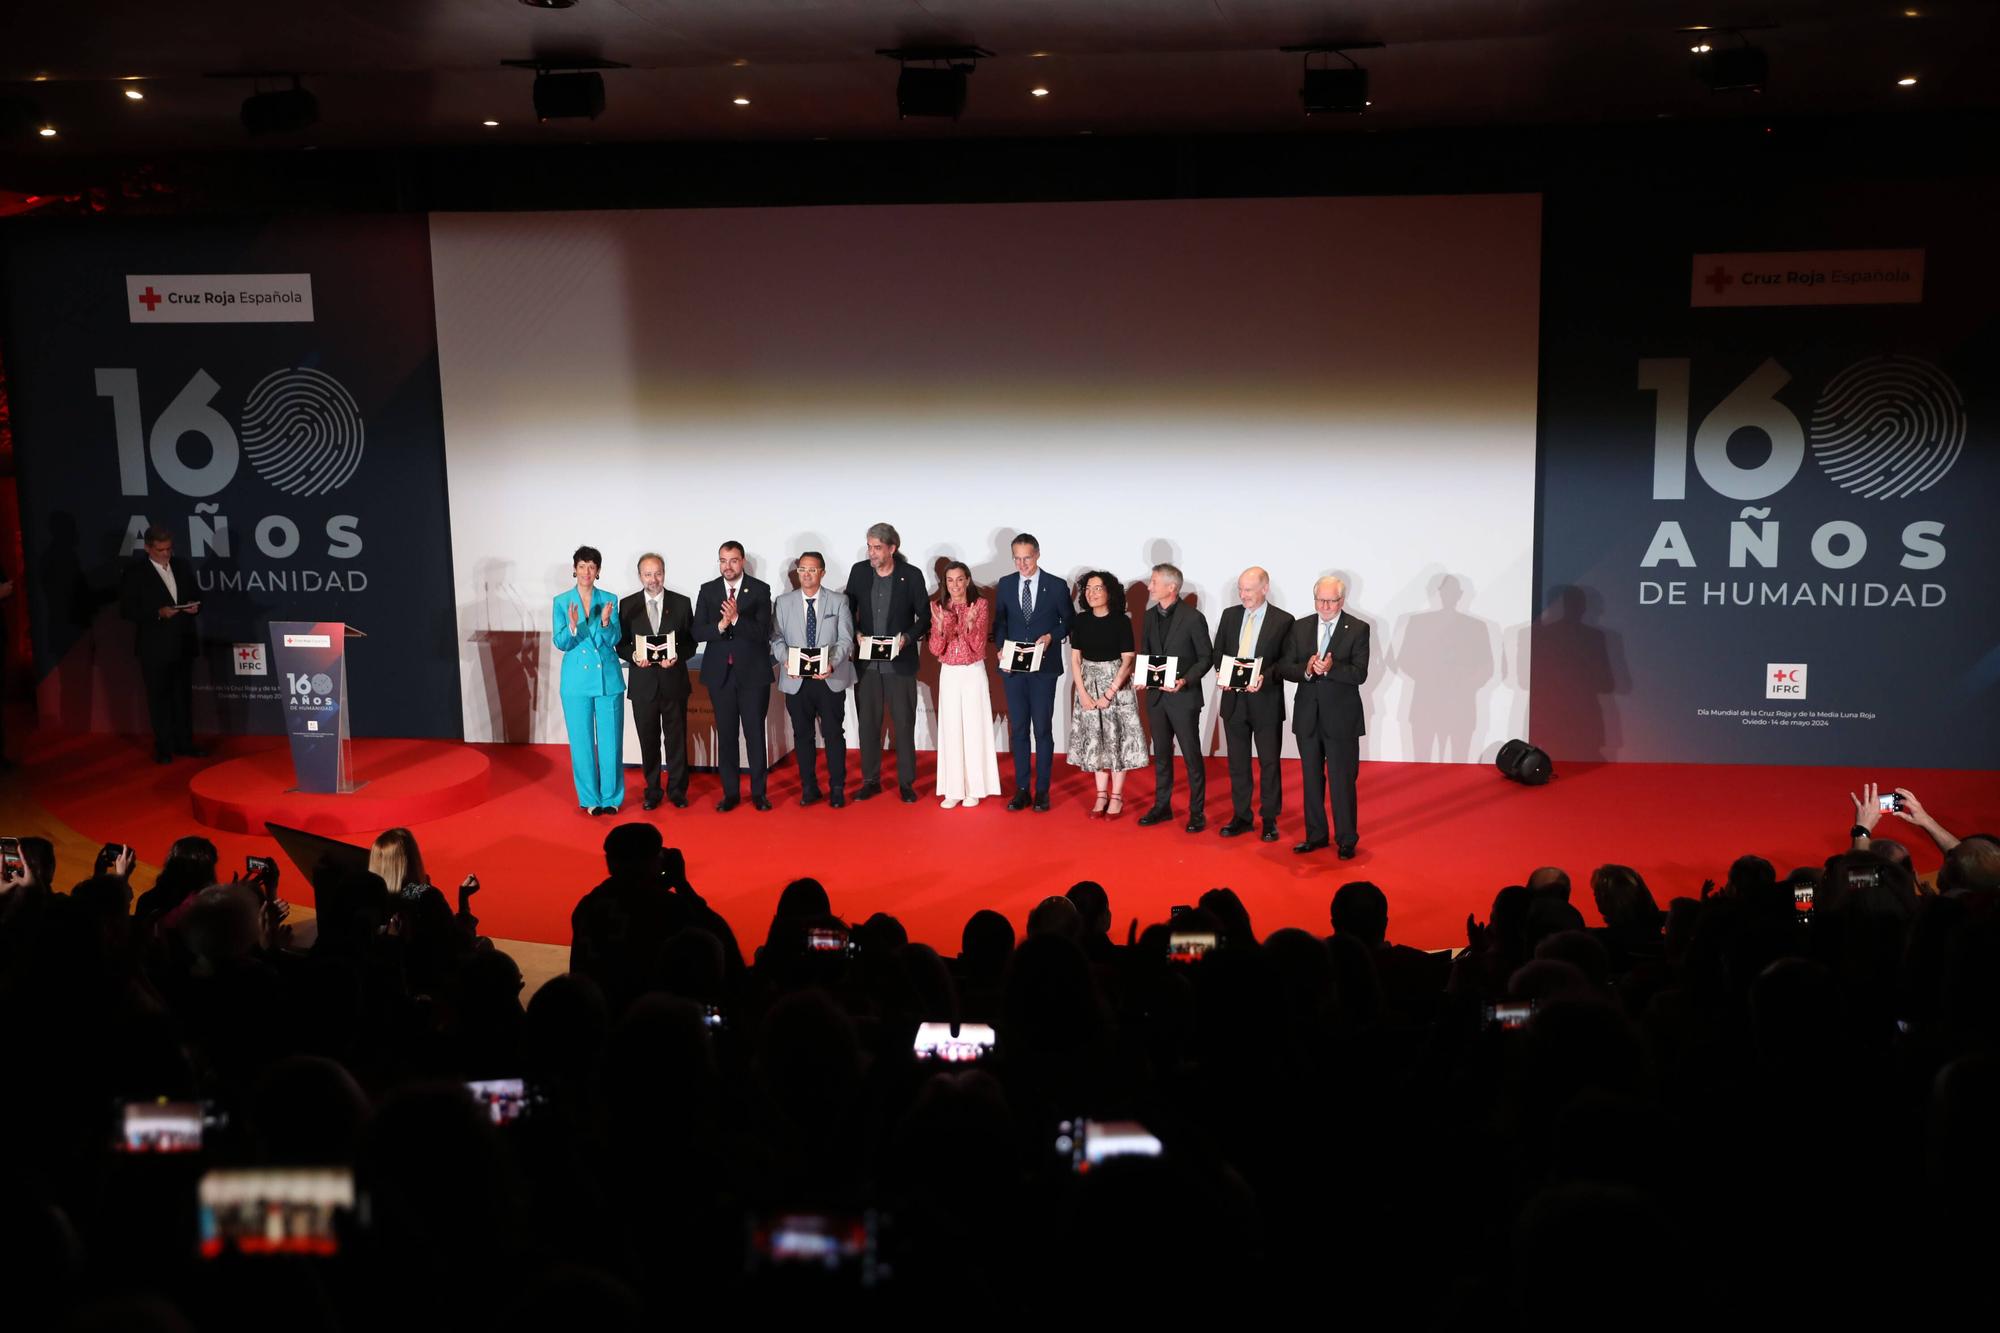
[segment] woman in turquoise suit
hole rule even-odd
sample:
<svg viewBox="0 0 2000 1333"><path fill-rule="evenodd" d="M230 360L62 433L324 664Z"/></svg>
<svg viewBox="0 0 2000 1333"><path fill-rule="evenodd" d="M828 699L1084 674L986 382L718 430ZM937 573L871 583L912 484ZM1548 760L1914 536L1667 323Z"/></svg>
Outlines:
<svg viewBox="0 0 2000 1333"><path fill-rule="evenodd" d="M616 619L617 596L595 586L603 558L596 548L581 545L572 556L576 586L553 599L554 646L563 653L559 688L572 756L573 774L580 807L592 815L615 814L622 804L624 789L622 746L624 727L624 678L615 648L622 631Z"/></svg>

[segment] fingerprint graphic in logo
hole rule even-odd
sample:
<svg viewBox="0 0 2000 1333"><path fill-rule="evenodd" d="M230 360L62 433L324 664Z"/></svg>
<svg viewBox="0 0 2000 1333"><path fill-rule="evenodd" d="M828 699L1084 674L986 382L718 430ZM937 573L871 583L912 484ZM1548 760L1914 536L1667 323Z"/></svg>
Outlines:
<svg viewBox="0 0 2000 1333"><path fill-rule="evenodd" d="M1811 446L1820 465L1833 482L1861 497L1883 499L1901 498L1930 488L1948 472L1962 452L1967 428L1965 405L1957 387L1936 365L1912 356L1888 355L1862 359L1833 376L1822 393L1811 421Z"/></svg>
<svg viewBox="0 0 2000 1333"><path fill-rule="evenodd" d="M298 496L315 496L330 492L348 481L358 466L364 447L364 426L352 395L337 380L315 369L297 368L276 371L262 379L250 392L242 415L244 452L259 475L279 490Z"/></svg>

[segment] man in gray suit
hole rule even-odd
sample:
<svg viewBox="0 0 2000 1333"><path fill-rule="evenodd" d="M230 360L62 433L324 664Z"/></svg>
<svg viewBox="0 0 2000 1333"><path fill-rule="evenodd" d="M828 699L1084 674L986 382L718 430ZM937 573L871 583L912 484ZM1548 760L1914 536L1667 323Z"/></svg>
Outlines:
<svg viewBox="0 0 2000 1333"><path fill-rule="evenodd" d="M848 649L855 636L851 610L843 594L822 587L826 560L818 551L805 551L794 563L800 586L780 596L774 604L771 649L792 724L802 786L801 805L810 806L820 800L815 755L815 721L827 753L828 803L833 809L845 806L845 751L844 728L845 692L855 679ZM793 675L790 669L790 650L818 650L824 653L823 670Z"/></svg>

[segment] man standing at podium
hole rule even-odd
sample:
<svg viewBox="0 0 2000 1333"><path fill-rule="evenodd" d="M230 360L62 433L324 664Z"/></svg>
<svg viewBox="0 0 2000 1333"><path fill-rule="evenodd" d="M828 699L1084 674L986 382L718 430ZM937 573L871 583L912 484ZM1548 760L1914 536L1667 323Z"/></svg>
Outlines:
<svg viewBox="0 0 2000 1333"><path fill-rule="evenodd" d="M656 553L646 553L637 564L642 590L624 598L619 605L620 638L616 651L629 667L627 688L639 740L645 784L642 808L653 811L664 798L677 808L687 808L686 702L692 689L684 659L692 648L693 609L687 597L664 589L664 558ZM648 651L648 636L673 635L672 655L657 661ZM662 762L668 775L664 794L661 785Z"/></svg>
<svg viewBox="0 0 2000 1333"><path fill-rule="evenodd" d="M121 615L135 625L135 652L139 659L155 741L154 762L168 765L175 755L202 757L193 744L191 714L191 671L200 650L195 618L199 610L194 574L187 560L175 557L172 533L155 525L144 532L145 555L127 568L121 584Z"/></svg>

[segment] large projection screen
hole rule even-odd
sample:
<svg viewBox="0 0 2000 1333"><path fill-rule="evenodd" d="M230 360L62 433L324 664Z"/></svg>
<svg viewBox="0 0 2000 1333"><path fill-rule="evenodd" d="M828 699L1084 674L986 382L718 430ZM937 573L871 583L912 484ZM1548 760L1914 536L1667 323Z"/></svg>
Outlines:
<svg viewBox="0 0 2000 1333"><path fill-rule="evenodd" d="M1375 625L1364 758L1479 761L1526 728L1534 495L1540 197L1477 196L435 215L431 220L466 739L553 742L564 738L549 613L579 543L604 550L604 586L626 594L642 551L665 554L669 587L693 597L725 538L745 543L753 571L782 592L795 553L824 550L837 587L878 519L899 527L906 555L930 576L941 558L964 559L985 587L1010 569L1008 541L1019 530L1040 537L1045 568L1065 578L1097 566L1136 586L1156 561L1176 563L1213 628L1245 565L1266 566L1277 605L1308 616L1315 577L1337 571L1349 580L1349 610ZM931 689L919 704L919 744L930 745ZM1203 735L1219 749L1212 689ZM1056 710L1059 747L1068 710L1067 679Z"/></svg>

